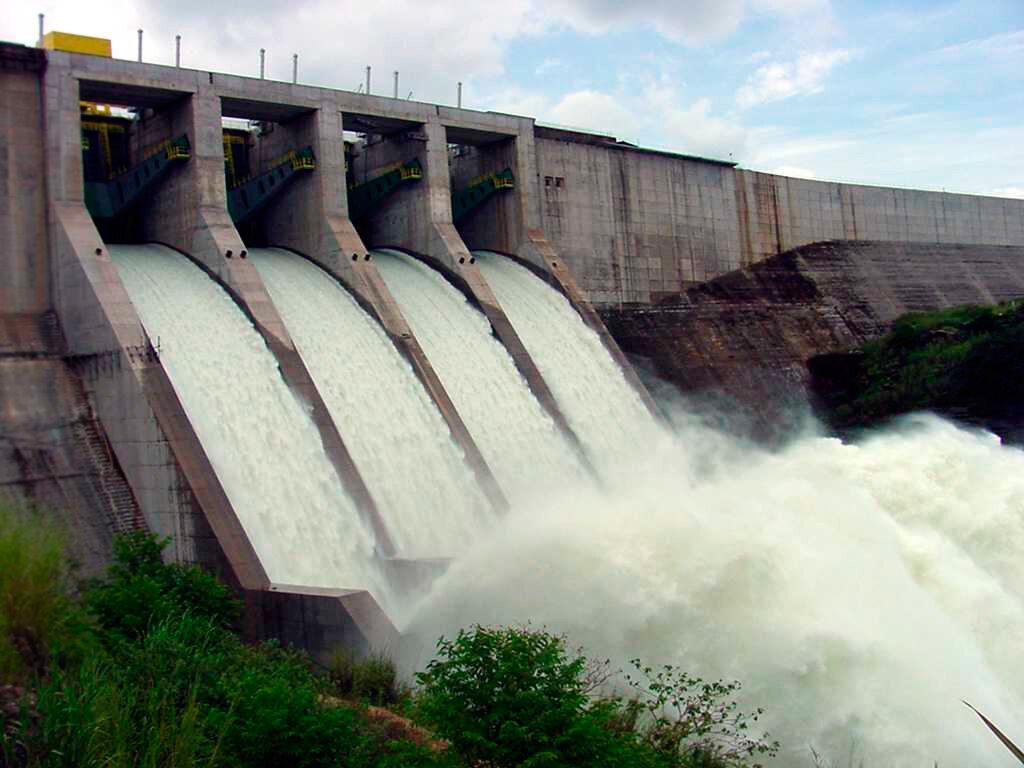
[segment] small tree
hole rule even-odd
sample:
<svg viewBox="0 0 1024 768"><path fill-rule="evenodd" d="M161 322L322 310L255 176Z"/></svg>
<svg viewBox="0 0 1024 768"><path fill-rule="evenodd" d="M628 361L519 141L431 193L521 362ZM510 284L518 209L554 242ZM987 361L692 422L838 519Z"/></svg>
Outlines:
<svg viewBox="0 0 1024 768"><path fill-rule="evenodd" d="M563 638L528 628L495 628L476 626L469 631L461 630L453 641L441 637L437 645L437 656L417 678L421 688L417 700L417 713L471 765L526 768L586 766L590 768L656 765L654 753L640 744L632 733L622 734L607 726L615 708L606 701L593 703L589 695L595 670L582 655L567 653Z"/></svg>
<svg viewBox="0 0 1024 768"><path fill-rule="evenodd" d="M543 632L517 628L493 628L477 626L468 631L460 630L454 641L442 637L437 643L437 656L417 678L422 688L419 704L421 715L469 761L499 766L524 765L541 755L557 756L565 735L584 710L588 699L579 678L586 662L581 658L568 658L562 640Z"/></svg>
<svg viewBox="0 0 1024 768"><path fill-rule="evenodd" d="M742 712L734 698L742 686L738 681L708 681L692 676L672 665L665 665L656 670L641 664L638 658L630 662L635 672L624 676L636 695L629 708L642 715L635 720L642 733L644 741L661 755L676 757L686 766L731 766L748 765L748 760L775 756L779 748L778 742L770 741L768 733L756 734L751 731L764 711L760 707L751 712ZM759 768L760 763L749 763L755 768Z"/></svg>
<svg viewBox="0 0 1024 768"><path fill-rule="evenodd" d="M743 713L731 697L739 690L739 683L706 682L667 665L656 672L634 660L635 674L625 676L635 698L594 698L594 692L608 676L607 663L594 664L579 653L568 652L563 638L527 628L477 626L459 632L455 640L439 639L436 658L416 677L421 687L417 697L417 713L471 765L493 768L535 768L554 766L598 768L722 768L747 764L749 759L776 754L779 745L749 731L762 712Z"/></svg>

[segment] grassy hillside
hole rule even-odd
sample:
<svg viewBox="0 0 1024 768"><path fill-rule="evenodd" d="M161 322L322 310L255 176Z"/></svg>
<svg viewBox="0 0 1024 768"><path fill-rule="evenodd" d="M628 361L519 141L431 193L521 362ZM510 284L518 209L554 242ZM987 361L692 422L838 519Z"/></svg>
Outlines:
<svg viewBox="0 0 1024 768"><path fill-rule="evenodd" d="M646 667L634 661L625 695L602 689L612 670L571 650L562 637L529 627L471 627L437 643L436 656L410 686L400 681L393 661L381 653L360 657L340 648L326 669L300 651L269 643L246 644L234 629L241 609L228 587L197 567L162 562L164 542L141 532L115 538L114 559L105 578L81 584L63 553L63 536L42 513L0 505L0 768L619 768L753 768L779 748L755 727L762 710L742 712L734 699L740 683L706 681L670 666Z"/></svg>
<svg viewBox="0 0 1024 768"><path fill-rule="evenodd" d="M936 312L908 314L897 320L889 334L852 352L817 356L808 362L812 378L811 384L824 419L835 428L867 426L898 415L919 410L930 410L1002 431L1018 429L1024 420L1024 299L990 306L967 305Z"/></svg>

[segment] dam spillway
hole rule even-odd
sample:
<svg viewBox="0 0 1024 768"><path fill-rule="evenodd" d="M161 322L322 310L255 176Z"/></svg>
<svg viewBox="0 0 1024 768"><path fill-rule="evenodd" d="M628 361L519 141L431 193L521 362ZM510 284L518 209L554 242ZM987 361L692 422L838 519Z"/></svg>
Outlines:
<svg viewBox="0 0 1024 768"><path fill-rule="evenodd" d="M360 587L386 591L384 579L374 556L373 539L325 454L318 433L304 405L287 386L266 343L228 293L189 259L167 247L115 245L108 249L143 324L221 482L270 579L276 583L334 587Z"/></svg>
<svg viewBox="0 0 1024 768"><path fill-rule="evenodd" d="M401 252L379 249L372 252L378 270L399 303L451 397L512 504L584 476L585 471L577 455L531 393L504 347L494 338L485 316L470 305L466 298L433 269Z"/></svg>
<svg viewBox="0 0 1024 768"><path fill-rule="evenodd" d="M690 427L655 443L627 388L578 322L579 296L600 312L624 350L647 355L646 333L666 354L651 358L660 374L690 366L676 381L692 390L756 381L755 409L776 396L763 383L772 376L798 382L807 348L865 338L905 311L1021 296L1024 202L792 178L735 168L733 163L633 147L606 136L540 126L529 118L196 70L0 44L0 91L9 184L0 186L0 332L56 321L63 339L26 349L13 333L0 333L0 353L15 348L20 366L52 365L75 381L152 531L175 538L174 558L220 570L233 539L203 529L231 506L278 589L245 583L247 620L266 621L265 635L323 654L371 637L372 601L346 602L338 587L370 590L384 602L401 565L376 557L361 495L327 447L333 468L324 466L325 422L333 422L404 556L458 555L416 614L431 636L474 622L538 621L608 654L687 664L748 681L753 703L788 702L772 725L805 760L807 743L839 745L829 763L999 765L976 757L994 744L959 712L964 695L1012 729L1023 685L1013 655L1021 624L1016 523L1021 519L1020 452L956 439L954 450L931 428L893 449L800 441L778 461ZM187 136L191 149L123 220L92 221L83 200L83 140L100 156L98 124L121 128L126 162L135 167L156 143ZM318 288L296 314L244 255L255 244L276 244L306 255L343 283L375 317L344 314L355 338L333 331ZM455 289L469 245L549 268L572 304L513 262L477 250L485 297L493 293L559 407L551 409L509 337ZM266 180L273 161L306 147L316 160L243 225L232 218L225 162L235 179ZM232 295L180 256L182 286L174 287L150 248L137 276L106 263L105 242L165 242L220 277ZM494 524L460 464L469 431L512 502L511 514ZM414 160L422 172L360 220L345 204L345 183L369 182ZM455 222L445 199L482 176L507 166L516 182ZM161 353L156 363L130 358L142 338L140 316ZM201 493L212 472L230 494L230 505ZM423 257L366 257L374 242ZM326 358L352 342L358 371ZM580 440L573 448L550 421L554 409ZM169 378L188 417L165 412ZM850 257L821 257L827 241L847 241ZM127 115L88 114L88 104L132 107ZM19 382L35 400L46 405L53 388ZM411 385L410 364L445 424ZM367 141L342 146L342 131L355 125ZM978 448L975 464L992 472L974 472L956 457ZM847 735L867 746L862 756L842 752ZM580 469L577 448L603 481L597 485ZM175 443L175 418L197 433ZM377 318L400 354L381 346ZM254 121L230 133L223 117ZM212 288L219 310L196 304ZM791 345L782 365L770 345ZM353 413L353 393L371 413Z"/></svg>
<svg viewBox="0 0 1024 768"><path fill-rule="evenodd" d="M658 435L658 426L637 393L631 386L594 331L587 327L578 313L564 296L523 266L502 255L486 251L473 251L480 269L554 394L586 452L601 474L614 472L624 454L640 450L645 442Z"/></svg>
<svg viewBox="0 0 1024 768"><path fill-rule="evenodd" d="M249 252L286 324L381 511L401 557L452 556L463 550L492 516L489 505L441 417L412 370L384 332L335 279L307 259L285 250L269 248Z"/></svg>

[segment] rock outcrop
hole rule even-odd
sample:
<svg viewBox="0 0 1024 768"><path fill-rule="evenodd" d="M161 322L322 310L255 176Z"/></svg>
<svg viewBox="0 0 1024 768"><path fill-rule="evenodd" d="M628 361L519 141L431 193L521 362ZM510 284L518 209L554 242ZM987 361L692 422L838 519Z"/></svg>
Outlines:
<svg viewBox="0 0 1024 768"><path fill-rule="evenodd" d="M648 360L648 368L687 395L723 395L752 414L758 435L774 434L795 411L805 410L809 395L807 359L820 354L850 350L887 332L895 319L909 312L935 310L963 304L989 304L1024 296L1024 247L833 241L805 246L701 284L653 305L607 308L601 311L609 330L627 353Z"/></svg>

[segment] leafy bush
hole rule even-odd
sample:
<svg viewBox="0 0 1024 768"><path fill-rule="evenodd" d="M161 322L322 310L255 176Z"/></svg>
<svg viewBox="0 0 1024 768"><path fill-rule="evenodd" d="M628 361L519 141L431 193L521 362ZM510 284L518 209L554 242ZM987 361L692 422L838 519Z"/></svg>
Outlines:
<svg viewBox="0 0 1024 768"><path fill-rule="evenodd" d="M847 355L825 355L809 360L813 387L823 408L823 417L835 427L861 426L915 410L929 409L963 418L966 414L983 422L1019 412L1019 405L1024 394L1024 362L1020 353L1024 346L1024 299L993 305L966 305L928 313L911 313L898 318L888 334Z"/></svg>
<svg viewBox="0 0 1024 768"><path fill-rule="evenodd" d="M230 589L215 577L194 566L175 563L164 564L161 553L170 541L142 532L132 532L114 538L114 558L106 579L92 584L88 594L88 605L106 632L117 639L137 638L143 635L151 625L186 612L208 618L218 626L229 627L239 617L240 608Z"/></svg>
<svg viewBox="0 0 1024 768"><path fill-rule="evenodd" d="M545 766L653 766L659 764L656 755L638 741L633 732L612 727L620 706L615 700L591 701L587 658L568 654L562 638L527 628L475 626L471 631L460 631L454 641L442 638L437 643L437 656L417 678L421 688L417 698L417 713L471 765L540 767Z"/></svg>
<svg viewBox="0 0 1024 768"><path fill-rule="evenodd" d="M568 654L563 638L529 628L477 627L459 632L455 640L439 639L436 658L417 678L421 686L416 701L417 712L472 765L503 766L603 766L679 768L718 768L746 765L755 758L775 756L779 745L751 732L763 711L741 712L734 698L741 685L735 682L707 682L668 665L655 671L633 660L634 672L624 676L632 698L616 696L594 697L595 691L608 677L606 664L594 664L578 653Z"/></svg>
<svg viewBox="0 0 1024 768"><path fill-rule="evenodd" d="M740 710L734 698L742 686L739 682L714 681L709 682L693 676L672 665L666 665L656 670L641 664L640 660L632 659L633 673L625 676L636 697L628 705L634 728L640 732L644 741L659 754L669 759L678 759L683 766L746 765L748 760L763 757L774 757L780 745L770 740L767 733L756 735L750 730L764 712L760 708L748 713Z"/></svg>
<svg viewBox="0 0 1024 768"><path fill-rule="evenodd" d="M437 656L417 678L423 689L419 699L419 714L470 761L503 766L517 766L550 754L552 766L558 762L568 734L584 712L588 699L581 680L585 659L568 657L561 639L542 632L525 629L476 627L471 631L460 631L454 641L442 637L437 643Z"/></svg>

